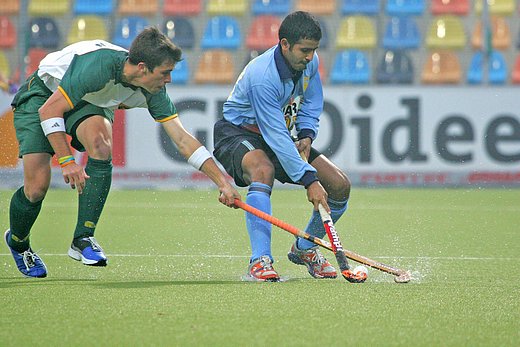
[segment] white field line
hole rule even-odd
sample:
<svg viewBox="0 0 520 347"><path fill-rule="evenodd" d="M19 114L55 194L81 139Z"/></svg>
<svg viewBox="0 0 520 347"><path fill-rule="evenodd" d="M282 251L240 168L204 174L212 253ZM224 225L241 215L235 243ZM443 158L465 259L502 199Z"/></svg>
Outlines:
<svg viewBox="0 0 520 347"><path fill-rule="evenodd" d="M428 261L434 260L445 261L443 260L450 261L516 261L520 260L520 257L429 257L421 256L417 257L405 256L375 256L369 258L376 259L387 259L398 260L396 259L404 260L406 259ZM137 258L141 257L146 258L150 257L159 258L232 258L249 258L249 255L236 255L214 254L199 254L201 255L193 254L106 254L110 257L133 257ZM64 256L68 256L67 254L43 253L37 253L42 256L55 256L59 257ZM10 256L10 253L0 253L0 256ZM275 258L282 258L282 255L274 255Z"/></svg>
<svg viewBox="0 0 520 347"><path fill-rule="evenodd" d="M106 208L134 208L141 209L145 208L158 209L162 210L163 207L171 208L200 209L204 210L221 209L226 208L215 201L215 205L209 205L206 204L202 205L194 203L170 202L166 203L148 202L114 203L107 202ZM420 210L447 211L453 212L457 211L508 212L520 212L520 205L501 206L497 205L482 205L477 207L473 206L462 206L454 204L450 205L422 206ZM353 201L349 206L350 209L363 210L387 210L391 211L398 210L417 210L417 206L404 204L394 205L360 204L356 204ZM67 203L61 202L44 202L45 208L76 208L76 202ZM308 206L300 207L289 204L277 203L274 207L279 208L283 207L308 211Z"/></svg>

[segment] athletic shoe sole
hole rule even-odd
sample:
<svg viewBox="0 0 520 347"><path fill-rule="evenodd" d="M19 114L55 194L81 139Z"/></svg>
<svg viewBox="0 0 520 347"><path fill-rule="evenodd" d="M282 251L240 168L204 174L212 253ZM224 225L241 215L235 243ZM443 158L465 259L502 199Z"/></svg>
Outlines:
<svg viewBox="0 0 520 347"><path fill-rule="evenodd" d="M88 259L84 257L81 251L77 250L76 250L71 247L68 251L68 256L77 261L81 261L84 265L93 266L98 266L103 267L107 265L107 260L103 260L95 261L97 260Z"/></svg>

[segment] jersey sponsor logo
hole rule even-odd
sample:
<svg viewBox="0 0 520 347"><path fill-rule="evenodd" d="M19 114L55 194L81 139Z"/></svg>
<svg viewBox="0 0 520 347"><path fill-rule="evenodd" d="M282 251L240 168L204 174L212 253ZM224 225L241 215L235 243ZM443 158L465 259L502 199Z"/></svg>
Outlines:
<svg viewBox="0 0 520 347"><path fill-rule="evenodd" d="M300 109L301 102L301 98L302 97L298 96L294 98L292 96L291 98L287 104L282 108L282 112L283 112L286 124L286 126L288 130L292 130L296 122L297 116L297 114Z"/></svg>

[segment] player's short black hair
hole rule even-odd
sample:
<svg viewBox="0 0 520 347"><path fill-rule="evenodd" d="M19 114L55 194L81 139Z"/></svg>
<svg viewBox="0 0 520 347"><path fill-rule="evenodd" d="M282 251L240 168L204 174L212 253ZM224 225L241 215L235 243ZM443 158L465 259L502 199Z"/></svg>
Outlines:
<svg viewBox="0 0 520 347"><path fill-rule="evenodd" d="M155 27L148 27L143 30L133 41L129 50L129 62L136 65L143 61L152 73L154 68L161 65L167 60L169 60L176 63L182 60L182 51L179 47L175 46L167 36L162 33Z"/></svg>
<svg viewBox="0 0 520 347"><path fill-rule="evenodd" d="M320 25L316 18L310 13L302 11L297 11L291 13L285 17L280 26L278 34L279 40L286 39L292 45L302 39L308 39L317 41L321 40L322 34Z"/></svg>

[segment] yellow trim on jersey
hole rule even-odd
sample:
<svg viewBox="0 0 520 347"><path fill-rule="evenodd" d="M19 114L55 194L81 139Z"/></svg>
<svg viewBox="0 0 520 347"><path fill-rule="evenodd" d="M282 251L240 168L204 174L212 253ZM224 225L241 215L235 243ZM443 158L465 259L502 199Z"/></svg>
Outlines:
<svg viewBox="0 0 520 347"><path fill-rule="evenodd" d="M173 114L175 115L172 115L163 119L159 120L155 120L158 121L156 122L163 123L170 120L178 117L178 114Z"/></svg>
<svg viewBox="0 0 520 347"><path fill-rule="evenodd" d="M65 91L61 86L58 86L58 89L62 94L65 98L71 108L71 109L75 107L74 106L68 95Z"/></svg>

